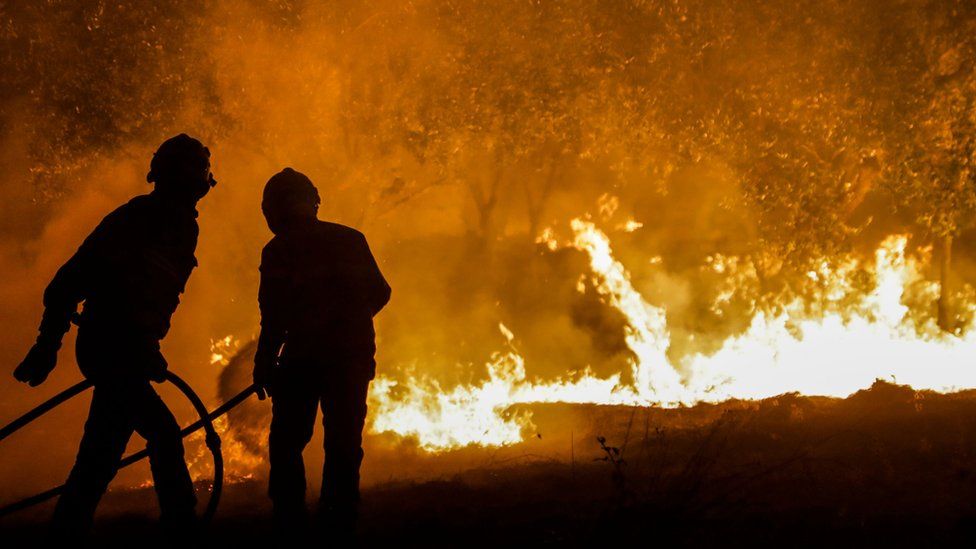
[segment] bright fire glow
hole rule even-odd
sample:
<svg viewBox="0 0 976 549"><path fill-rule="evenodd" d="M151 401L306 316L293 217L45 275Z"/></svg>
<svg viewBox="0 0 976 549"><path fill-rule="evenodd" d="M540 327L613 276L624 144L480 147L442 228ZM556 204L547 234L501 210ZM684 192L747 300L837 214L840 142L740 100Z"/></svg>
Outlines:
<svg viewBox="0 0 976 549"><path fill-rule="evenodd" d="M778 316L757 312L747 330L725 341L717 353L689 355L673 364L666 353L671 341L665 309L648 303L632 284L630 275L613 254L609 238L589 220L572 220L573 239L558 243L552 230L545 230L539 240L553 250L567 245L588 254L594 288L605 302L622 313L627 320L626 341L634 356L631 362L633 383L622 383L622 374L601 378L588 371L554 380L532 380L527 377L524 361L513 342L514 336L503 324L499 327L508 341L508 350L494 354L487 365L487 381L447 389L431 379L416 375L400 381L381 376L374 382L371 394L372 430L415 438L425 450L438 451L472 445L500 446L519 442L532 421L529 411L512 412L516 404L560 402L674 407L702 402L765 398L788 392L843 397L871 385L878 378L943 392L976 386L976 334L966 326L961 337L941 332L933 325L917 326L902 299L910 285L930 297L938 294L938 284L923 280L917 260L906 255L906 236L890 236L877 250L873 267L874 286L854 303L845 304L843 313L827 312L811 318L799 300L786 306ZM809 275L826 285L825 300L840 300L850 288L849 274L859 265L853 260L837 266L826 265ZM713 257L709 267L730 277L743 276L736 258Z"/></svg>

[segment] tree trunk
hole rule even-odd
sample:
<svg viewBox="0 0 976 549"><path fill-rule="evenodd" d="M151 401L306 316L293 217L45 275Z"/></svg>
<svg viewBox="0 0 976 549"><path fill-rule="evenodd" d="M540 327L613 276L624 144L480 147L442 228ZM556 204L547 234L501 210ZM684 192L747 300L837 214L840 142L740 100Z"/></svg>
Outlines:
<svg viewBox="0 0 976 549"><path fill-rule="evenodd" d="M488 178L487 188L483 193L476 181L471 184L471 191L477 208L478 236L487 248L494 235L494 218L504 175L504 168L499 159L496 155L495 170Z"/></svg>
<svg viewBox="0 0 976 549"><path fill-rule="evenodd" d="M940 276L940 293L938 301L938 324L941 329L947 332L954 332L955 325L951 303L951 290L950 286L951 270L951 255L953 236L950 234L942 236L942 246Z"/></svg>
<svg viewBox="0 0 976 549"><path fill-rule="evenodd" d="M538 231L541 220L558 174L557 169L558 167L556 159L550 159L549 166L546 175L542 182L538 195L533 195L531 185L533 180L527 177L523 179L523 183L525 190L528 219L528 234L529 240L533 242L538 235Z"/></svg>

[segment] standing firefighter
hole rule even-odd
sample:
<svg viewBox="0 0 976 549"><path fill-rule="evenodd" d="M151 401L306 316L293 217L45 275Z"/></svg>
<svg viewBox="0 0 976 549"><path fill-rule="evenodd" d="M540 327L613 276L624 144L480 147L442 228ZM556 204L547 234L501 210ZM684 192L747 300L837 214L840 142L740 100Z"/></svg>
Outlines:
<svg viewBox="0 0 976 549"><path fill-rule="evenodd" d="M361 445L368 386L375 373L373 318L389 300L391 290L379 270L363 234L351 228L316 219L321 197L312 182L304 175L287 167L269 180L264 190L262 209L274 237L262 250L260 291L261 333L255 359L254 382L273 397L273 415L270 433L270 492L277 526L299 532L306 522L305 497L306 483L302 451L311 439L318 406L323 413L325 460L319 510L336 535L350 534L355 522L359 493L359 470L363 456Z"/></svg>
<svg viewBox="0 0 976 549"><path fill-rule="evenodd" d="M79 328L75 352L80 370L95 385L90 410L77 458L54 512L55 531L67 535L84 534L90 527L97 504L114 475L133 430L146 438L154 484L161 508L161 518L168 531L185 532L196 524L194 491L185 461L179 424L149 382L163 382L167 366L158 344L170 328L170 320L196 261L194 255L198 234L196 203L216 184L210 171L209 150L196 140L182 133L164 142L153 156L147 180L156 186L150 194L136 197L105 217L56 275L44 293L45 308L37 341L14 373L16 379L35 386L43 382L55 366L61 342L77 312L78 303L85 302L77 321Z"/></svg>

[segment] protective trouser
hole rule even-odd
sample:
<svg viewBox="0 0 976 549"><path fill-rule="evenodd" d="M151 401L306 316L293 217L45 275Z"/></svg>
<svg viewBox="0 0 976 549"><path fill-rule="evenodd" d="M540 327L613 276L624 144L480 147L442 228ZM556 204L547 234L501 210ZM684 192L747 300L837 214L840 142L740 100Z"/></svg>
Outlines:
<svg viewBox="0 0 976 549"><path fill-rule="evenodd" d="M320 405L323 413L325 459L321 492L320 509L328 513L343 515L354 521L359 497L359 471L363 456L362 435L367 409L366 400L370 376L354 374L364 370L356 367L337 367L327 370L331 373L320 379L296 368L281 368L276 373L273 385L273 415L270 432L270 464L269 495L273 502L276 515L304 513L306 484L302 452L312 437L317 410Z"/></svg>
<svg viewBox="0 0 976 549"><path fill-rule="evenodd" d="M139 375L123 376L108 363L120 360L119 349L108 349L103 339L79 333L78 350L79 364L86 373L97 371L100 364L114 376L89 376L95 382L89 413L77 458L55 510L54 521L57 532L63 534L82 534L90 528L97 504L115 475L129 439L134 431L146 439L151 470L164 524L176 528L191 528L195 522L196 499L191 479L184 458L184 450L179 425L171 412L153 388L150 381Z"/></svg>

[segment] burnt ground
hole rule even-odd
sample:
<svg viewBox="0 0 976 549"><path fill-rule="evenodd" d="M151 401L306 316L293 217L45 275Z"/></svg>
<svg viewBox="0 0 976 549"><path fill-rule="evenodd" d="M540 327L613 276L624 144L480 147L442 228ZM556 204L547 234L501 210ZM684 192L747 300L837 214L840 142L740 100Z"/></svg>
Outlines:
<svg viewBox="0 0 976 549"><path fill-rule="evenodd" d="M760 402L733 402L675 410L656 410L595 407L591 412L591 432L576 437L571 460L524 452L420 480L378 481L365 489L359 539L364 545L433 546L658 544L690 546L787 545L791 546L856 545L971 546L976 534L976 392L943 395L916 392L904 387L882 383L843 400L787 395ZM246 480L229 483L211 533L218 546L252 546L271 541L271 526L263 481ZM131 544L134 539L153 540L155 505L151 489L115 489L107 495L100 510L94 540L106 544ZM42 535L49 506L1 520L0 527L8 540ZM563 415L558 406L535 412L540 421ZM449 456L426 457L432 464ZM595 436L606 437L603 449Z"/></svg>

